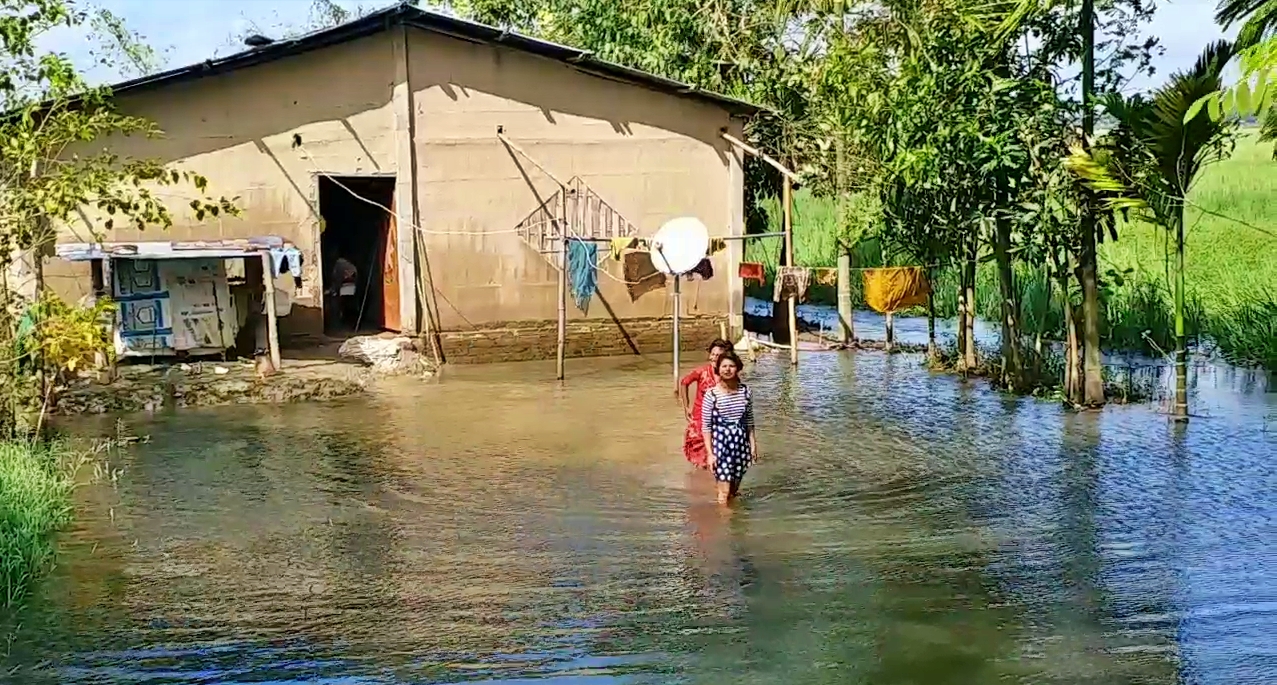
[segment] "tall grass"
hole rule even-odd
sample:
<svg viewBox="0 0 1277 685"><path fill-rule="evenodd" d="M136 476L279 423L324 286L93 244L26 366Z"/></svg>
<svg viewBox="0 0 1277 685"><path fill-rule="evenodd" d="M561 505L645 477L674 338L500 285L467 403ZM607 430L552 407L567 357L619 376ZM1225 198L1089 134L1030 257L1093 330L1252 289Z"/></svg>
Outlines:
<svg viewBox="0 0 1277 685"><path fill-rule="evenodd" d="M1187 215L1186 279L1188 284L1187 321L1190 337L1203 337L1223 357L1235 363L1277 369L1277 204L1268 200L1277 187L1277 163L1271 159L1272 148L1249 133L1240 139L1232 158L1207 168L1192 194ZM1119 227L1119 240L1102 244L1100 271L1105 277L1103 337L1107 349L1158 354L1173 347L1173 302L1169 285L1172 272L1165 232L1153 226L1132 222ZM795 259L800 265L832 268L837 260L835 203L800 190L795 197ZM1063 316L1057 291L1042 269L1018 267L1016 273L1024 333L1056 340L1063 338ZM1000 299L996 272L991 263L977 269L976 310L982 318L997 319ZM940 271L933 285L938 316L946 318L957 316L957 273ZM853 267L900 266L908 261L885 254L876 240L864 240L853 251ZM781 246L778 238L753 240L747 244L746 259L767 264L770 278ZM780 230L779 207L774 200L764 203L771 230ZM855 307L864 307L861 279L852 278L852 296ZM816 289L811 299L826 304L835 303L835 293Z"/></svg>
<svg viewBox="0 0 1277 685"><path fill-rule="evenodd" d="M33 582L43 575L52 565L54 553L54 534L71 520L75 472L83 462L83 458L65 443L2 442L0 446L0 608L9 608L22 601Z"/></svg>

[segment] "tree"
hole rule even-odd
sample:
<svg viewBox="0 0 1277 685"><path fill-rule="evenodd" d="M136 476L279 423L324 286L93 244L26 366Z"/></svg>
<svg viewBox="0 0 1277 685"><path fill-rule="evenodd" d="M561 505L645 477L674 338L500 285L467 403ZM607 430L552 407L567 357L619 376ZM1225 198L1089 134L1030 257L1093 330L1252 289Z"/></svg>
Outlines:
<svg viewBox="0 0 1277 685"><path fill-rule="evenodd" d="M91 88L64 55L37 51L38 37L55 28L102 28L92 20L99 15L71 0L8 0L0 6L0 105L7 114L0 121L0 258L7 266L22 255L30 255L34 282L10 286L28 286L25 301L12 301L13 292L6 288L5 311L43 300L43 259L51 254L59 227L81 232L84 239L97 240L119 222L142 228L165 228L172 224L171 211L154 190L155 185L191 185L199 193L189 206L197 218L237 211L231 199L206 197L207 180L192 171L170 168L154 160L126 158L94 146L114 136L161 135L153 123L115 111L107 88ZM25 361L18 359L0 373L10 397L19 397L31 385L20 380ZM132 35L119 24L105 36L133 55L148 54L127 43ZM0 327L0 345L7 347L15 340L16 326ZM88 211L100 213L100 221L90 218Z"/></svg>
<svg viewBox="0 0 1277 685"><path fill-rule="evenodd" d="M1265 40L1273 37L1277 26L1277 3L1273 0L1220 0L1217 7L1216 20L1221 27L1227 29L1239 23L1243 24L1234 42L1234 49L1239 51L1254 47Z"/></svg>
<svg viewBox="0 0 1277 685"><path fill-rule="evenodd" d="M1208 46L1191 69L1175 74L1148 99L1138 95L1125 98L1112 94L1100 101L1105 110L1117 123L1116 129L1098 142L1094 151L1076 148L1069 161L1070 167L1096 191L1104 194L1109 208L1134 213L1167 231L1174 238L1176 266L1174 292L1176 347L1175 351L1176 389L1173 417L1180 421L1188 421L1187 384L1187 345L1184 314L1186 293L1184 259L1185 253L1184 216L1188 193L1203 167L1228 153L1232 123L1222 119L1189 116L1202 99L1220 90L1222 70L1234 53L1231 44L1221 40Z"/></svg>

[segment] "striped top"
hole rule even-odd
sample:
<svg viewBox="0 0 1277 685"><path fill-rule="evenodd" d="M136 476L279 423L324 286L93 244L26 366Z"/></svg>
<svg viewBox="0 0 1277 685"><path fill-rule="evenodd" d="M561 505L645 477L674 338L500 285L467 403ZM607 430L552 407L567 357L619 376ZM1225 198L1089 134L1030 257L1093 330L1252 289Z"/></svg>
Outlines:
<svg viewBox="0 0 1277 685"><path fill-rule="evenodd" d="M716 411L723 424L743 424L746 430L752 430L754 426L751 397L747 386L743 382L735 392L726 391L717 385L705 392L702 401L701 421L703 434L709 435L713 424L713 417Z"/></svg>

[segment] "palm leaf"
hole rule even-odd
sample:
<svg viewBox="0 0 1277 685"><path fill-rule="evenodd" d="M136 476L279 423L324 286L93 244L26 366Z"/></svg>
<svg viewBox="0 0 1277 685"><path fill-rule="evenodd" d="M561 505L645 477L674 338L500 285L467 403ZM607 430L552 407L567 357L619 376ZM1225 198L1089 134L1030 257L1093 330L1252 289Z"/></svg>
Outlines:
<svg viewBox="0 0 1277 685"><path fill-rule="evenodd" d="M1183 200L1202 166L1223 152L1231 125L1227 120L1197 116L1185 122L1186 114L1204 97L1219 90L1221 85L1220 73L1233 54L1231 45L1222 40L1207 47L1191 69L1174 74L1167 83L1146 99L1138 95L1126 98L1112 92L1098 98L1099 104L1118 125L1089 151L1075 145L1065 165L1100 197L1105 207L1115 211L1136 211L1167 227L1178 221Z"/></svg>
<svg viewBox="0 0 1277 685"><path fill-rule="evenodd" d="M1206 117L1195 117L1186 123L1185 116L1199 100L1219 90L1222 86L1221 73L1235 52L1228 41L1218 41L1207 46L1191 69L1174 74L1166 84L1154 92L1151 99L1152 116L1136 134L1157 160L1162 177L1183 198L1202 165L1217 154L1230 125L1227 121Z"/></svg>
<svg viewBox="0 0 1277 685"><path fill-rule="evenodd" d="M1277 26L1277 0L1221 0L1217 6L1216 22L1226 29L1239 22L1243 22L1235 42L1238 50L1251 47L1273 34Z"/></svg>

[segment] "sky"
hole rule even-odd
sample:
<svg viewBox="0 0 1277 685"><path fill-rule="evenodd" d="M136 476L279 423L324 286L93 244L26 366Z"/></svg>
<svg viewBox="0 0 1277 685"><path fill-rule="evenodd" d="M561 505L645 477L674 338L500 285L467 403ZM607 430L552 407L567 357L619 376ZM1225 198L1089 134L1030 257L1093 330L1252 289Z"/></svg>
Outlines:
<svg viewBox="0 0 1277 685"><path fill-rule="evenodd" d="M160 54L166 68L185 66L242 49L233 38L254 30L277 37L285 27L306 25L313 0L97 0L96 4L119 15ZM1225 35L1213 20L1215 0L1159 0L1157 12L1146 33L1160 37L1165 51L1155 62L1157 73L1152 79L1134 80L1128 88L1141 90L1158 84L1167 74L1189 67L1206 43ZM82 35L62 32L48 36L44 42L46 47L67 53L83 65L89 64L87 43ZM92 81L108 83L130 76L111 68L99 67L88 71ZM358 6L379 7L390 3L384 0L335 0L336 4L352 10Z"/></svg>

